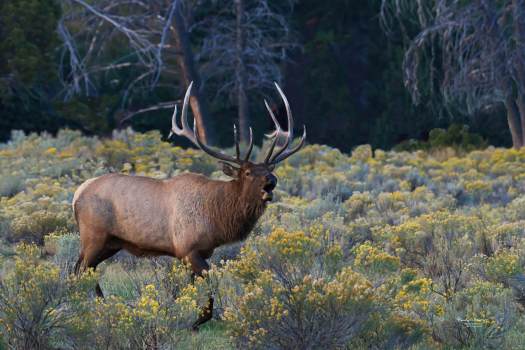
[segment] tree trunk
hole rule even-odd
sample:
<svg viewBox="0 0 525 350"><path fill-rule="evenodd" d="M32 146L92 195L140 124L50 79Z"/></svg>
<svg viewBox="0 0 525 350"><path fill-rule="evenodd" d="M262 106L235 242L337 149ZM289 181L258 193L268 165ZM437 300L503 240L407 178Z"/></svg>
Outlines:
<svg viewBox="0 0 525 350"><path fill-rule="evenodd" d="M517 86L517 93L516 104L518 108L519 118L521 125L520 132L521 130L521 143L518 148L525 146L525 68L521 60L516 63L517 73L514 79ZM525 4L523 0L513 0L513 10L514 30L514 34L518 47L523 47L525 44Z"/></svg>
<svg viewBox="0 0 525 350"><path fill-rule="evenodd" d="M194 83L190 100L190 105L196 122L198 127L199 135L200 139L209 144L213 142L213 136L211 130L213 130L211 118L209 118L207 106L199 92L200 82L200 77L198 72L195 67L193 53L189 41L188 35L185 24L178 5L174 13L173 20L173 25L171 29L173 36L176 53L176 58L185 87L187 88L192 80Z"/></svg>
<svg viewBox="0 0 525 350"><path fill-rule="evenodd" d="M523 93L519 93L517 99L516 98L516 103L520 117L519 119L521 124L521 138L522 136L521 143L521 147L525 146L525 96Z"/></svg>
<svg viewBox="0 0 525 350"><path fill-rule="evenodd" d="M512 138L513 147L517 149L523 147L523 140L522 131L519 113L518 109L516 105L511 96L508 96L505 101L505 105L507 113L507 117L508 123Z"/></svg>
<svg viewBox="0 0 525 350"><path fill-rule="evenodd" d="M243 26L244 4L244 0L235 0L236 22L236 47L235 86L237 98L238 110L238 118L240 133L240 138L242 142L247 143L249 139L249 110L248 99L246 93L246 70L243 55L245 47L245 35Z"/></svg>

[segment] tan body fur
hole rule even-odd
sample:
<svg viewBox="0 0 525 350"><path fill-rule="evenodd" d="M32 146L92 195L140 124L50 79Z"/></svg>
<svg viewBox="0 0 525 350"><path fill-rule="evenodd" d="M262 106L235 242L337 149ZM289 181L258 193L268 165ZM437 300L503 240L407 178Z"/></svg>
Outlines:
<svg viewBox="0 0 525 350"><path fill-rule="evenodd" d="M94 267L100 262L123 248L136 256L151 255L167 255L183 259L193 252L198 252L202 258L210 257L214 249L220 245L237 241L246 237L265 208L265 202L246 197L251 193L244 193L236 180L228 181L211 180L201 175L189 173L166 180L158 180L145 177L111 174L88 180L76 191L73 201L73 207L80 231L81 249L81 258L87 266Z"/></svg>

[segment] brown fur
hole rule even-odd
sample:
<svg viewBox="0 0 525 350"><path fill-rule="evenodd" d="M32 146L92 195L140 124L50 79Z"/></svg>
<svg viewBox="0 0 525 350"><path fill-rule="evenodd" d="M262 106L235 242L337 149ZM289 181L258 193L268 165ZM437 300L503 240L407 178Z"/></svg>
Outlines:
<svg viewBox="0 0 525 350"><path fill-rule="evenodd" d="M228 174L235 177L232 181L213 180L201 175L190 173L179 175L167 180L159 180L145 177L110 174L88 180L79 187L74 196L73 207L80 233L81 249L74 273L79 273L87 267L96 268L98 264L123 249L137 256L168 255L189 261L195 274L200 274L209 267L205 260L211 256L215 248L221 245L245 239L266 208L266 196L271 193L276 183L276 179L268 166L246 162L238 170L224 169ZM101 288L97 285L97 294L102 295Z"/></svg>

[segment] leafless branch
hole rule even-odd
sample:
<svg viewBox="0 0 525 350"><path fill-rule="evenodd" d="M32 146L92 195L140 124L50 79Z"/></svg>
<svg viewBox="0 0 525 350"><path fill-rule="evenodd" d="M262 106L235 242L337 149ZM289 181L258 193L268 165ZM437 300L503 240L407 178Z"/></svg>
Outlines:
<svg viewBox="0 0 525 350"><path fill-rule="evenodd" d="M63 14L58 30L63 42L63 51L60 69L62 82L64 86L63 99L68 100L78 94L96 95L100 84L114 71L126 69L130 70L132 78L124 85L124 93L121 100L121 108L127 108L131 102L134 93L141 91L143 86L152 90L158 86L161 78L166 76L165 70L167 66L164 60L165 49L171 47L169 43L169 31L178 0L158 0L147 2L136 0L97 0L88 2L84 0L62 0ZM177 85L177 79L167 80L174 89ZM123 39L128 45L121 45ZM170 52L171 56L179 53ZM161 85L166 86L165 82Z"/></svg>
<svg viewBox="0 0 525 350"><path fill-rule="evenodd" d="M121 122L125 122L137 115L149 112L164 109L172 109L178 104L180 104L180 100L176 100L178 101L165 102L161 102L156 105L130 112L127 113L125 117L122 118Z"/></svg>
<svg viewBox="0 0 525 350"><path fill-rule="evenodd" d="M403 66L404 82L415 102L419 102L423 88L432 88L433 82L438 82L441 88L441 92L446 102L465 107L468 114L501 102L513 91L513 86L519 89L525 86L525 77L518 74L517 68L525 64L525 53L523 42L518 41L514 26L525 21L525 1L501 1L477 0L466 2L442 0L383 0L381 10L381 22L386 32L392 34L395 30L395 24L401 24L401 31L409 38ZM406 22L419 29L411 35L406 28ZM433 76L437 64L442 72L440 77ZM415 24L413 18L418 18Z"/></svg>
<svg viewBox="0 0 525 350"><path fill-rule="evenodd" d="M279 65L289 59L288 52L293 49L301 48L299 44L295 41L285 13L271 7L267 0L262 0L248 4L243 14L242 27L245 39L244 48L241 54L245 69L246 82L245 91L255 90L259 92L273 88L273 81L282 81L282 74ZM229 0L226 4L220 3L214 16L206 16L192 25L191 30L201 33L205 36L196 58L201 65L203 78L214 86L217 98L225 95L233 99L237 95L236 86L235 63L237 59L236 42L235 6L233 1ZM286 1L282 5L290 11L293 7L293 1ZM209 6L216 5L216 1L209 0L205 3Z"/></svg>

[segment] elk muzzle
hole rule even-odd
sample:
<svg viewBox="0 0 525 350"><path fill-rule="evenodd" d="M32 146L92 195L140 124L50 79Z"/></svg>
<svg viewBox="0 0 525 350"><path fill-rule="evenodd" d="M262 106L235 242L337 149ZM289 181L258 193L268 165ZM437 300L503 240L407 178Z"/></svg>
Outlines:
<svg viewBox="0 0 525 350"><path fill-rule="evenodd" d="M277 182L277 178L272 174L270 174L266 176L266 183L264 187L263 188L263 198L262 196L263 201L271 201L273 198L273 191L276 186Z"/></svg>

